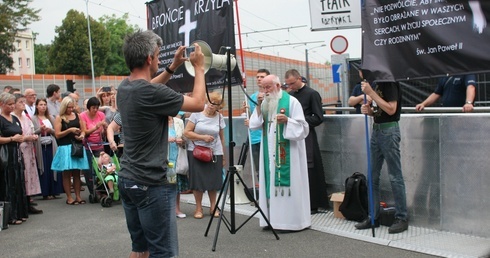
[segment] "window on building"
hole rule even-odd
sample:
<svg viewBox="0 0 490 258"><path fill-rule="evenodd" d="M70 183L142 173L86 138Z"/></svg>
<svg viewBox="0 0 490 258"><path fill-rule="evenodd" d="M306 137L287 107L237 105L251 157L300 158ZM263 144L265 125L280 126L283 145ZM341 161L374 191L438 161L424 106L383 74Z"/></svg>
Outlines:
<svg viewBox="0 0 490 258"><path fill-rule="evenodd" d="M26 49L30 49L30 42L31 41L27 40L26 39L25 44Z"/></svg>
<svg viewBox="0 0 490 258"><path fill-rule="evenodd" d="M18 60L18 67L22 67L22 58L19 57Z"/></svg>
<svg viewBox="0 0 490 258"><path fill-rule="evenodd" d="M21 41L19 40L15 41L17 42L17 48L20 49L21 47Z"/></svg>
<svg viewBox="0 0 490 258"><path fill-rule="evenodd" d="M29 69L31 66L30 62L31 64L30 59L31 58L27 58L26 61L26 65Z"/></svg>

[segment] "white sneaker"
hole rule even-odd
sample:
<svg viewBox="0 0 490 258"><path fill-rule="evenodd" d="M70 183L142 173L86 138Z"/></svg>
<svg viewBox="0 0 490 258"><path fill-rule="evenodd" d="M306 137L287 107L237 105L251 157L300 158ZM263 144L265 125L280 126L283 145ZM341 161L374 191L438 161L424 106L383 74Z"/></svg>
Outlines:
<svg viewBox="0 0 490 258"><path fill-rule="evenodd" d="M186 218L186 214L182 213L180 213L176 214L177 219L178 218L183 218L181 219Z"/></svg>

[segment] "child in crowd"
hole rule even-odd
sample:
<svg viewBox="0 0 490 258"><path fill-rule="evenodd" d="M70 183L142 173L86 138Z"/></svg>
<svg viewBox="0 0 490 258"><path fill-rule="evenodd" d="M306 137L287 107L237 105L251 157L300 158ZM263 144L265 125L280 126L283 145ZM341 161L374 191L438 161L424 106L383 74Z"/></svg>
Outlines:
<svg viewBox="0 0 490 258"><path fill-rule="evenodd" d="M101 152L99 158L98 162L99 166L101 169L101 174L107 184L111 197L114 192L114 184L117 183L118 178L116 169L116 165L112 162L112 159L110 155L104 152Z"/></svg>

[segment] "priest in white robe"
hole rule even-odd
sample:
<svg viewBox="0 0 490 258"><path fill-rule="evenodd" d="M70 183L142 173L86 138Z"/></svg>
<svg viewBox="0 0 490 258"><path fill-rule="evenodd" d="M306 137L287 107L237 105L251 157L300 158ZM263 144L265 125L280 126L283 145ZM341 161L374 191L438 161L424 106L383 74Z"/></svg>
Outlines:
<svg viewBox="0 0 490 258"><path fill-rule="evenodd" d="M309 132L308 124L305 120L302 107L298 100L281 90L281 84L279 78L275 75L268 75L262 81L264 92L259 93L257 100L258 102L249 122L250 129L257 129L262 128L263 134L260 156L259 177L259 204L274 229L290 231L299 231L311 226L310 203L306 152L304 140ZM261 216L260 221L260 227L268 228L266 221Z"/></svg>

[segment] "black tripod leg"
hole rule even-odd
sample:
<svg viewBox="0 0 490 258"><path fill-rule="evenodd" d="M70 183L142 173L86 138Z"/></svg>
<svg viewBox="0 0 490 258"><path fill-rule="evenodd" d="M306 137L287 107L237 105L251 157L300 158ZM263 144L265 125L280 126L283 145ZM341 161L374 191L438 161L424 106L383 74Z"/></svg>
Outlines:
<svg viewBox="0 0 490 258"><path fill-rule="evenodd" d="M220 215L218 219L215 235L213 242L212 250L213 252L216 250L216 246L218 238L219 232L223 217L223 213L226 202L226 197L228 190L228 185L229 187L228 181L229 175L230 177L230 173L229 170L223 184L222 190L220 193L220 197L218 197L217 204L214 210L209 223L208 225L208 229L210 228L212 221L214 217L214 213L216 210L220 199L222 196L221 210ZM236 232L232 232L233 235Z"/></svg>
<svg viewBox="0 0 490 258"><path fill-rule="evenodd" d="M225 199L226 201L226 197L228 189L228 186L229 170L226 174L225 181L224 179L223 184L221 188L220 193L216 202L217 204L212 212L212 214L205 232L204 236L207 237L210 227L214 218L214 215L218 206L220 200L221 200L222 197L224 201ZM220 225L221 221L221 214L222 212L220 212L220 218L218 222ZM222 211L224 210L224 205L222 205L221 210Z"/></svg>
<svg viewBox="0 0 490 258"><path fill-rule="evenodd" d="M260 207L258 203L253 197L249 199L252 199L255 205L255 206L261 214L263 218L271 229L271 230L275 236L278 241L280 239L276 232L275 231L264 213ZM236 173L238 174L236 174L238 178L246 190L247 189L248 189L245 183L240 175L240 174ZM247 195L251 195L250 194L247 190Z"/></svg>

